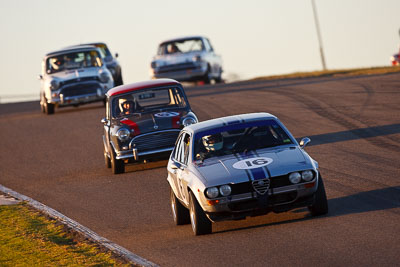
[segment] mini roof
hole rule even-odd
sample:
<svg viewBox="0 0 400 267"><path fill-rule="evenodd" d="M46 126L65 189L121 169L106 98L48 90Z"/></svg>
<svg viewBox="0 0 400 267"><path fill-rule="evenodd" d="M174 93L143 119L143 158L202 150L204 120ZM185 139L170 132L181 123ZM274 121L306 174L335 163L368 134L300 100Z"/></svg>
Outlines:
<svg viewBox="0 0 400 267"><path fill-rule="evenodd" d="M151 80L133 83L112 88L112 89L107 92L108 97L109 96L114 96L134 91L147 88L155 87L159 87L173 85L181 85L180 83L175 80L171 79L154 79L156 80Z"/></svg>
<svg viewBox="0 0 400 267"><path fill-rule="evenodd" d="M58 50L51 52L46 54L45 57L53 56L59 54L63 54L71 52L81 51L92 50L97 50L99 49L92 45L78 45L76 46L71 46Z"/></svg>

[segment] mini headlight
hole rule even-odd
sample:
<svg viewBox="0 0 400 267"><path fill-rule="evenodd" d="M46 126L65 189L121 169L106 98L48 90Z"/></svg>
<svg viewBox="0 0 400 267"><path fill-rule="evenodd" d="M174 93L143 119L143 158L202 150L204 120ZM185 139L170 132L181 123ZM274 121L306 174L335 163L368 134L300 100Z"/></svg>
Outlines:
<svg viewBox="0 0 400 267"><path fill-rule="evenodd" d="M151 63L151 68L156 68L157 67L157 63L158 62L154 61L152 62Z"/></svg>
<svg viewBox="0 0 400 267"><path fill-rule="evenodd" d="M100 81L103 83L107 83L110 79L110 77L108 73L106 72L101 72L99 76Z"/></svg>
<svg viewBox="0 0 400 267"><path fill-rule="evenodd" d="M218 196L219 192L217 187L209 187L211 188L207 188L205 192L208 198L216 198Z"/></svg>
<svg viewBox="0 0 400 267"><path fill-rule="evenodd" d="M301 176L299 172L294 172L289 175L289 179L291 183L296 184L300 182L301 178Z"/></svg>
<svg viewBox="0 0 400 267"><path fill-rule="evenodd" d="M197 123L197 120L193 117L189 116L191 117L188 117L184 118L182 123L184 126L185 127L190 125L193 124Z"/></svg>
<svg viewBox="0 0 400 267"><path fill-rule="evenodd" d="M231 194L231 187L228 185L222 185L221 187L220 185L219 191L222 196L227 196Z"/></svg>
<svg viewBox="0 0 400 267"><path fill-rule="evenodd" d="M122 128L118 130L116 134L119 140L123 142L129 140L130 136L130 131L128 129Z"/></svg>
<svg viewBox="0 0 400 267"><path fill-rule="evenodd" d="M314 176L313 172L310 170L305 170L307 171L303 171L302 174L302 179L307 182L312 180Z"/></svg>
<svg viewBox="0 0 400 267"><path fill-rule="evenodd" d="M57 90L60 86L60 81L56 79L54 79L50 81L50 89L54 91L55 90Z"/></svg>

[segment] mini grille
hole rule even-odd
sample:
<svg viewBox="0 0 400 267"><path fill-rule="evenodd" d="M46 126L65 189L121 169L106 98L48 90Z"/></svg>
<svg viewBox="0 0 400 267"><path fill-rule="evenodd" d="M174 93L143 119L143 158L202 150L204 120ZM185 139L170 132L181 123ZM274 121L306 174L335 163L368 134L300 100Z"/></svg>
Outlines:
<svg viewBox="0 0 400 267"><path fill-rule="evenodd" d="M174 146L180 131L178 130L172 130L174 131L155 132L151 134L140 135L133 139L131 143L132 147L138 149L139 152L143 151L147 151L149 150L166 148Z"/></svg>
<svg viewBox="0 0 400 267"><path fill-rule="evenodd" d="M96 94L98 89L100 88L100 84L96 82L90 82L92 83L87 83L77 84L69 86L65 86L61 91L61 95L62 94L66 97L76 96L90 94Z"/></svg>
<svg viewBox="0 0 400 267"><path fill-rule="evenodd" d="M265 179L264 179L252 181L252 184L255 191L260 194L263 195L267 192L270 186L270 180L271 179L267 178Z"/></svg>

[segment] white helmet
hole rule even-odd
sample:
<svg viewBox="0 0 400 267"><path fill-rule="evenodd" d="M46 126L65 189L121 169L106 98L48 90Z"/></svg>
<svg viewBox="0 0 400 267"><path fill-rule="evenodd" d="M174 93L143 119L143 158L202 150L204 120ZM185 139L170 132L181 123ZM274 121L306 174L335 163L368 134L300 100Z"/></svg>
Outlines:
<svg viewBox="0 0 400 267"><path fill-rule="evenodd" d="M217 151L223 148L223 138L221 134L219 133L217 134L209 135L202 137L202 141L204 146L207 150L208 151Z"/></svg>

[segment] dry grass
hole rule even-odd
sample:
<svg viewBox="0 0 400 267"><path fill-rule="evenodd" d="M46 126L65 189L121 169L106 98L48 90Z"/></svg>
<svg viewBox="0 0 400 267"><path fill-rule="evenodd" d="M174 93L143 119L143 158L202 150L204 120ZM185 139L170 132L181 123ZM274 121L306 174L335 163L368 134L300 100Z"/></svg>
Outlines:
<svg viewBox="0 0 400 267"><path fill-rule="evenodd" d="M252 81L267 80L283 79L292 78L301 78L320 77L324 77L329 76L334 77L347 76L368 75L385 74L389 73L400 72L400 67L394 66L396 67L377 67L365 68L353 69L331 70L321 71L303 72L299 72L288 74L268 76L258 77L251 79Z"/></svg>
<svg viewBox="0 0 400 267"><path fill-rule="evenodd" d="M0 206L0 266L58 266L62 265L67 266L116 266L127 265L114 258L110 252L104 252L95 244L81 238L77 238L76 234L70 232L54 220L47 218L27 205L23 203L22 204L6 206Z"/></svg>

